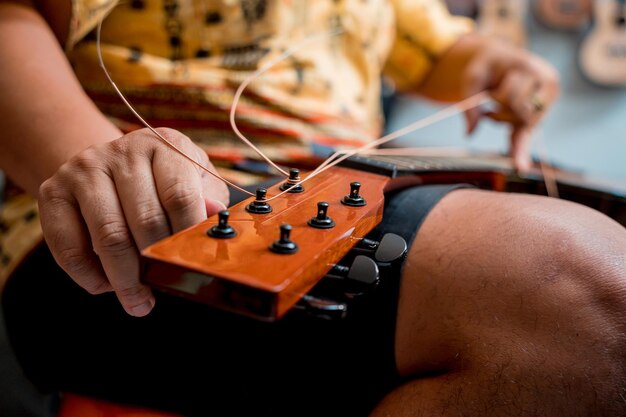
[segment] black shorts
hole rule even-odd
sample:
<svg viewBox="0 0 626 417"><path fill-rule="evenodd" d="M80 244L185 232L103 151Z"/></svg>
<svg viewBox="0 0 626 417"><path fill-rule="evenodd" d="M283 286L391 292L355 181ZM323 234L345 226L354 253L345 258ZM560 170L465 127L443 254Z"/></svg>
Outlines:
<svg viewBox="0 0 626 417"><path fill-rule="evenodd" d="M7 284L2 298L9 339L27 376L44 391L69 391L121 403L140 405L178 412L187 416L365 416L382 397L401 382L397 376L394 357L395 316L401 271L384 278L379 286L351 310L345 320L328 321L292 314L275 323L264 323L220 311L159 292L155 308L149 316L140 319L127 316L112 293L92 297L79 287L56 265L45 244L21 267ZM428 213L445 194L463 185L412 187L387 196L383 222L368 236L376 240L390 232L400 235L410 244Z"/></svg>

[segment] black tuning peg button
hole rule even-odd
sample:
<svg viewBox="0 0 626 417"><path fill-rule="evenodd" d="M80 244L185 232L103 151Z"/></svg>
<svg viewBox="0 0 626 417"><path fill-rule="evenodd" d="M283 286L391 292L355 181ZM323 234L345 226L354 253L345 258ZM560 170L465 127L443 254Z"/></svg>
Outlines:
<svg viewBox="0 0 626 417"><path fill-rule="evenodd" d="M296 184L300 181L299 170L296 168L291 168L289 173L289 177L280 187L280 191L287 191L287 189L289 193L300 193L304 191L304 187L300 184Z"/></svg>
<svg viewBox="0 0 626 417"><path fill-rule="evenodd" d="M378 265L369 257L362 255L357 255L350 267L339 265L335 265L331 271L325 277L336 280L340 279L343 283L342 291L349 296L356 296L364 293L368 290L377 286L379 282L380 276Z"/></svg>
<svg viewBox="0 0 626 417"><path fill-rule="evenodd" d="M404 238L394 233L386 233L380 241L380 242L368 239L363 239L355 249L358 252L373 255L376 261L382 263L391 263L404 258L408 250L408 246Z"/></svg>
<svg viewBox="0 0 626 417"><path fill-rule="evenodd" d="M224 239L232 238L236 236L236 230L228 224L229 212L228 210L223 210L218 213L218 224L210 228L207 232L208 235L215 238Z"/></svg>
<svg viewBox="0 0 626 417"><path fill-rule="evenodd" d="M266 214L272 212L272 208L266 200L267 189L263 188L257 188L256 193L256 199L252 202L246 206L246 211L255 214Z"/></svg>
<svg viewBox="0 0 626 417"><path fill-rule="evenodd" d="M350 185L350 193L342 198L341 203L348 206L357 207L361 207L367 204L365 199L359 195L361 184L358 182L352 182Z"/></svg>
<svg viewBox="0 0 626 417"><path fill-rule="evenodd" d="M307 224L312 227L322 229L326 229L334 227L335 223L327 214L329 206L328 202L317 202L317 215L308 220Z"/></svg>
<svg viewBox="0 0 626 417"><path fill-rule="evenodd" d="M290 234L292 229L292 225L284 224L280 226L280 238L272 243L270 246L270 250L276 253L281 254L293 254L297 252L298 248L297 244L290 239Z"/></svg>

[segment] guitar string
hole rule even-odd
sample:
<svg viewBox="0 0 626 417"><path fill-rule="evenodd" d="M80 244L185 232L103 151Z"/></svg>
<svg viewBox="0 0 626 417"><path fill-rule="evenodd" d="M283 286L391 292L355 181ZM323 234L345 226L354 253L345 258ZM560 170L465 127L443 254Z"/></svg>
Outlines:
<svg viewBox="0 0 626 417"><path fill-rule="evenodd" d="M376 147L389 142L399 137L415 131L429 126L458 114L479 106L490 100L487 91L481 92L447 107L425 118L419 120L405 127L358 148L350 151L337 151L317 168L310 173L308 176L293 186L301 184L311 179L325 171L337 165L349 157ZM286 190L264 201L270 201L281 196L290 190Z"/></svg>
<svg viewBox="0 0 626 417"><path fill-rule="evenodd" d="M320 173L339 163L348 157L411 132L452 116L472 107L458 109L465 101L448 107L437 113L381 138L365 146L344 154L333 162L333 158L338 157L341 152L337 152L325 161L305 178L293 184L284 191L266 200L270 201L281 196L300 184L311 179ZM101 50L101 33L104 17L98 21L96 33L96 49L100 66L109 82L125 105L138 120L165 144L205 172L238 190L255 198L255 194L238 186L220 175L210 170L201 163L197 161L163 136L145 120L126 98L111 76L104 62ZM286 172L276 165L247 139L237 128L235 118L237 104L246 86L247 86L277 63L287 58L296 51L305 46L310 42L322 37L333 36L341 32L336 30L331 32L310 36L299 44L289 49L250 76L239 86L231 107L230 118L231 125L237 136L250 146L269 163L287 176ZM470 100L484 93L484 92L466 100ZM473 105L478 107L480 101Z"/></svg>
<svg viewBox="0 0 626 417"><path fill-rule="evenodd" d="M234 133L247 145L251 148L262 158L277 170L288 178L288 173L277 165L240 132L236 124L235 118L237 106L245 88L252 82L258 78L277 64L286 59L309 44L314 42L321 38L331 37L340 34L343 30L335 30L309 36L294 46L286 50L275 58L269 61L243 81L238 88L235 93L231 107L229 120Z"/></svg>
<svg viewBox="0 0 626 417"><path fill-rule="evenodd" d="M483 104L490 100L485 90L477 94L443 109L436 113L380 138L361 147L350 151L337 151L301 181L295 182L282 192L265 200L269 202L287 193L293 188L313 178L323 172L337 165L351 156L362 153L407 134L426 127ZM255 80L274 66L305 46L321 37L334 36L342 31L334 31L310 36L294 47L290 48L245 79L236 91L230 111L230 122L234 132L245 144L249 146L266 161L284 175L289 175L278 166L239 131L235 120L237 104L246 87ZM133 107L113 80L104 63L101 51L101 35L103 18L98 21L96 47L100 65L110 83L118 95L137 119L167 145L204 171L236 189L254 197L255 195L208 169L164 137L146 121Z"/></svg>
<svg viewBox="0 0 626 417"><path fill-rule="evenodd" d="M251 196L255 196L256 195L240 187L223 177L207 168L201 163L197 161L167 139L162 135L146 121L143 118L134 108L126 98L111 77L104 63L101 51L101 30L103 19L102 17L98 23L96 34L96 48L100 66L104 72L108 80L118 95L127 107L139 121L160 139L161 141L198 167L212 176L222 181L232 187Z"/></svg>
<svg viewBox="0 0 626 417"><path fill-rule="evenodd" d="M362 152L366 155L383 156L408 156L431 157L466 157L470 158L478 156L481 157L503 157L498 153L489 153L481 152L477 154L468 149L456 147L428 147L418 148L410 147L408 148L398 148L374 149ZM557 176L554 169L549 161L547 147L543 136L539 133L535 136L538 147L538 152L537 161L539 165L539 170L543 179L546 189L547 195L554 198L560 198ZM510 163L510 156L505 160Z"/></svg>
<svg viewBox="0 0 626 417"><path fill-rule="evenodd" d="M535 136L538 147L538 159L540 170L546 189L547 195L550 197L559 199L560 195L556 175L551 163L549 162L547 145L541 132L540 132Z"/></svg>

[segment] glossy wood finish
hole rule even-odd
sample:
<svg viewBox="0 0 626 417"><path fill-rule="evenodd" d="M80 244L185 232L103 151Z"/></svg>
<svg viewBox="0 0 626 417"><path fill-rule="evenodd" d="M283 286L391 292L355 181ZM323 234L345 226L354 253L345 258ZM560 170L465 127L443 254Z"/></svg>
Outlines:
<svg viewBox="0 0 626 417"><path fill-rule="evenodd" d="M237 237L223 240L209 237L206 232L217 223L217 215L199 225L170 237L148 248L142 253L144 281L155 288L216 307L263 320L272 321L283 317L299 299L323 278L332 265L344 257L356 243L381 221L384 201L383 192L421 184L468 183L483 189L546 195L546 189L538 167L522 178L514 172L510 159L481 154L464 157L439 157L429 158L408 156L370 157L354 163L358 169L334 168L305 184L306 190L303 194L291 194L272 202L273 212L266 215L253 215L244 210L252 198L231 208L230 224L237 230ZM578 202L601 211L626 226L626 185L599 181L557 169L554 173L558 181L561 198ZM301 248L295 255L282 255L271 252L268 248L279 236L279 226L284 223L293 225L292 238ZM306 222L316 214L318 201L329 202L329 215L336 223L336 228L323 230L311 228ZM349 191L352 180L362 182L361 194L368 202L367 206L358 208L348 207L339 202ZM277 185L269 189L269 195L276 195Z"/></svg>
<svg viewBox="0 0 626 417"><path fill-rule="evenodd" d="M364 236L381 221L384 202L383 190L390 178L384 176L342 168L333 168L304 184L306 191L298 194L288 194L271 202L273 212L262 215L248 213L244 207L254 199L247 200L229 209L230 215L229 224L237 230L237 236L231 239L218 239L207 236L207 231L217 223L217 216L148 247L142 253L144 281L155 288L215 306L268 321L280 318L305 294ZM269 250L269 246L279 238L280 224L289 224L293 227L291 238L299 247L299 251L291 255L277 254ZM335 228L322 230L309 227L306 222L317 214L317 204L321 200L329 203L328 215L336 222ZM350 184L353 180L362 183L360 194L367 202L366 207L349 207L340 202L341 198L350 192ZM268 197L278 193L278 185L268 189Z"/></svg>

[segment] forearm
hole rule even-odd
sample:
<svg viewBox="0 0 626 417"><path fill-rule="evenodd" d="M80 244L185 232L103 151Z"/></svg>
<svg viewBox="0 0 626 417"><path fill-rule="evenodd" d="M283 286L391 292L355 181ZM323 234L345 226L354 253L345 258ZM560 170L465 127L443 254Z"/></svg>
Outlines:
<svg viewBox="0 0 626 417"><path fill-rule="evenodd" d="M102 115L81 88L56 38L45 21L31 8L9 3L0 3L0 60L2 67L0 74L0 166L12 180L29 192L36 196L40 184L54 173L60 166L74 155L89 146L118 138L122 134L107 118Z"/></svg>

